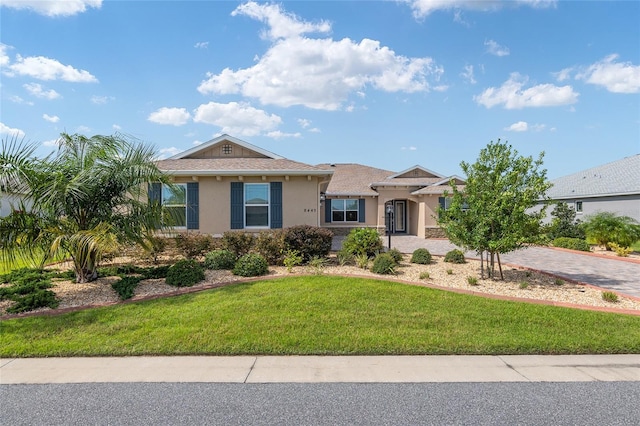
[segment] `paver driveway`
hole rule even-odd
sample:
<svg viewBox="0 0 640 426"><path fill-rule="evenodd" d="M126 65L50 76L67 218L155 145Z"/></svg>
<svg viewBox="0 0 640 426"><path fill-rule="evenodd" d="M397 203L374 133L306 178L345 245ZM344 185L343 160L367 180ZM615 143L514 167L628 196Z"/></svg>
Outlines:
<svg viewBox="0 0 640 426"><path fill-rule="evenodd" d="M531 247L502 255L501 259L503 263L518 265L551 273L558 276L612 290L631 296L640 297L640 264L576 253L563 251L542 247ZM413 236L405 236L393 235L391 239L391 247L396 248L404 253L411 253L416 249L421 247L426 248L434 255L443 255L456 247L447 240L435 239L424 239ZM475 252L466 252L465 255L469 258L479 258ZM334 250L340 247L341 239L336 236ZM388 241L387 236L382 239L386 247Z"/></svg>

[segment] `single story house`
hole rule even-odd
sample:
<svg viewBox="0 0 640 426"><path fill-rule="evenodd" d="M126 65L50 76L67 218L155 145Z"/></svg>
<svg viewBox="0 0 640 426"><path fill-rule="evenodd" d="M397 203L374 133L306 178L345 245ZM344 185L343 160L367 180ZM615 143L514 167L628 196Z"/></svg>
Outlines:
<svg viewBox="0 0 640 426"><path fill-rule="evenodd" d="M320 185L330 179L332 171L290 160L228 135L223 135L157 163L159 168L172 176L180 191L175 194L159 184L154 184L150 192L150 199L159 200L166 209L172 209L177 220L177 228L193 230L213 235L236 229L255 230L283 228L303 224L317 226L320 221L319 201L320 197Z"/></svg>
<svg viewBox="0 0 640 426"><path fill-rule="evenodd" d="M583 219L584 216L604 211L616 213L621 216L628 216L640 222L640 154L632 156L555 179L550 182L554 185L547 191L547 195L553 202L565 202L575 209L578 219Z"/></svg>
<svg viewBox="0 0 640 426"><path fill-rule="evenodd" d="M158 163L159 168L172 176L180 191L176 194L157 184L152 186L150 197L161 202L166 209L171 209L178 218L177 228L192 230L210 234L218 234L234 229L255 230L280 228L303 224L331 228L336 234L344 234L355 227L373 227L382 233L388 228L395 232L427 237L444 236L436 223L435 216L438 205L446 206L445 191L450 190L449 181L454 178L457 184L464 185L464 180L456 176L447 177L417 165L398 173L357 164L323 164L314 166L290 160L228 135L223 135Z"/></svg>

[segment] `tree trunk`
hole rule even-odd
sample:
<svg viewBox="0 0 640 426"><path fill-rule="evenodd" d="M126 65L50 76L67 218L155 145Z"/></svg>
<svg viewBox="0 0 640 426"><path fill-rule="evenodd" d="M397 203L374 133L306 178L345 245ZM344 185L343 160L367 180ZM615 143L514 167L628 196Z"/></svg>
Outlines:
<svg viewBox="0 0 640 426"><path fill-rule="evenodd" d="M499 255L499 253L497 253L498 266L499 268L501 280L504 280L503 272L502 270L501 263Z"/></svg>

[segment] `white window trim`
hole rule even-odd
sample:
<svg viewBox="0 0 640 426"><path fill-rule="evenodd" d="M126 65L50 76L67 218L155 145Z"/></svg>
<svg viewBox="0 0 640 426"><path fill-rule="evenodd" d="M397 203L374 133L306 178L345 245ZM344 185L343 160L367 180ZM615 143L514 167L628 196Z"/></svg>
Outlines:
<svg viewBox="0 0 640 426"><path fill-rule="evenodd" d="M185 204L164 204L164 197L165 193L164 191L165 187L164 183L161 187L161 205L164 209L164 207L184 207L185 226L172 226L171 229L187 229L186 223L187 221L187 183L176 183L173 185L184 187L185 197Z"/></svg>
<svg viewBox="0 0 640 426"><path fill-rule="evenodd" d="M583 214L584 209L584 205L582 200L576 200L574 203L574 209L577 215L578 214ZM578 209L578 202L580 205L580 209Z"/></svg>
<svg viewBox="0 0 640 426"><path fill-rule="evenodd" d="M244 229L270 229L271 219L271 192L269 183L246 183L244 188L243 201L243 211ZM247 205L246 201L247 187L250 185L261 185L267 187L267 204L251 204L248 206L255 207L267 207L267 224L264 226L247 226Z"/></svg>
<svg viewBox="0 0 640 426"><path fill-rule="evenodd" d="M358 223L360 218L359 217L359 203L360 203L359 199L353 199L349 198L345 199L341 198L337 198L333 199L330 199L331 203L331 223ZM344 201L344 208L341 210L334 210L332 200L340 201ZM344 220L334 220L333 215L334 211L338 212L341 211L344 213ZM356 220L352 221L346 220L347 216L347 211L356 211ZM346 208L346 201L356 201L357 207L355 210Z"/></svg>

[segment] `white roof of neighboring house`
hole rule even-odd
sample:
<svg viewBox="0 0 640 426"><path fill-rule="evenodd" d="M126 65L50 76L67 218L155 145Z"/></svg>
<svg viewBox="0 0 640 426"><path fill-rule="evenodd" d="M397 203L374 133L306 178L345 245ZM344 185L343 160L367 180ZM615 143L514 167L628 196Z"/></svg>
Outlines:
<svg viewBox="0 0 640 426"><path fill-rule="evenodd" d="M547 196L552 199L570 199L578 197L591 197L640 194L640 154L629 157L552 180L553 185L547 192Z"/></svg>

